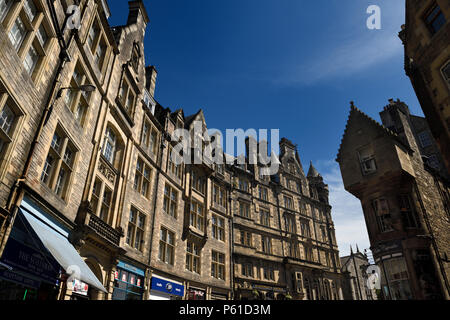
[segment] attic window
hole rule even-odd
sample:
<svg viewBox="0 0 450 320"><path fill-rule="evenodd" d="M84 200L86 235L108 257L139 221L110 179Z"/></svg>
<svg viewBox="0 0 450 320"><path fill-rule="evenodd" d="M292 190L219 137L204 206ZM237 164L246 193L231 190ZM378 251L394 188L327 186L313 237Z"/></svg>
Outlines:
<svg viewBox="0 0 450 320"><path fill-rule="evenodd" d="M368 147L361 149L358 152L361 168L364 176L365 175L369 175L376 172L377 168L375 158L372 150Z"/></svg>
<svg viewBox="0 0 450 320"><path fill-rule="evenodd" d="M138 74L138 70L140 61L141 54L140 53L140 49L137 43L135 42L133 46L132 56L131 59L131 63L133 67L133 68Z"/></svg>

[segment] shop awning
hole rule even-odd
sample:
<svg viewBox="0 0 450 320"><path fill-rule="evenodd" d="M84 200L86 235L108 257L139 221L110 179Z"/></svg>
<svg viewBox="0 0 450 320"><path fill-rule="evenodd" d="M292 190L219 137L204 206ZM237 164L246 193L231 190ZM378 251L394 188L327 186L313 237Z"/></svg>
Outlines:
<svg viewBox="0 0 450 320"><path fill-rule="evenodd" d="M103 292L107 293L105 288L87 265L73 246L68 240L66 233L60 232L60 228L48 221L40 220L34 215L21 208L19 211L27 220L43 244L61 266L66 272L74 273L74 278L75 278Z"/></svg>
<svg viewBox="0 0 450 320"><path fill-rule="evenodd" d="M10 271L14 269L8 265L3 263L0 261L0 268L6 269Z"/></svg>

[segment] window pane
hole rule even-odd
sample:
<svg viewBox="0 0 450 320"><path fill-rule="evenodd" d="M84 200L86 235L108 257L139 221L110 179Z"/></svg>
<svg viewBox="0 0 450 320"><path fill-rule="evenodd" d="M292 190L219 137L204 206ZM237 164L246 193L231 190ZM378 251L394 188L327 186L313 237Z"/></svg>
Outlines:
<svg viewBox="0 0 450 320"><path fill-rule="evenodd" d="M15 49L18 51L24 39L27 32L24 24L22 20L19 16L16 20L10 31L8 35Z"/></svg>
<svg viewBox="0 0 450 320"><path fill-rule="evenodd" d="M39 59L39 56L34 46L31 46L27 54L23 63L25 68L29 74L32 74L36 66Z"/></svg>
<svg viewBox="0 0 450 320"><path fill-rule="evenodd" d="M7 13L13 1L14 0L0 0L0 23L3 20Z"/></svg>
<svg viewBox="0 0 450 320"><path fill-rule="evenodd" d="M27 15L31 22L32 21L33 21L37 13L37 10L35 5L33 1L31 0L26 0L23 7Z"/></svg>
<svg viewBox="0 0 450 320"><path fill-rule="evenodd" d="M43 25L42 23L38 30L36 34L37 38L40 43L42 47L44 47L48 39L48 36L46 31Z"/></svg>
<svg viewBox="0 0 450 320"><path fill-rule="evenodd" d="M7 104L6 103L0 114L0 128L7 134L9 134L10 131L15 118L15 115Z"/></svg>

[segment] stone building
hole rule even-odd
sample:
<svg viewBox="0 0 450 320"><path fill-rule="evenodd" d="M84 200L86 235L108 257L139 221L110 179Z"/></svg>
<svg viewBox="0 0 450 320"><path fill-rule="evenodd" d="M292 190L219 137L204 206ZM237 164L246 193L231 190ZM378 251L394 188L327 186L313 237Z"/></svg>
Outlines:
<svg viewBox="0 0 450 320"><path fill-rule="evenodd" d="M343 299L339 256L331 213L331 208L328 202L328 187L312 164L306 177L296 147L289 139L282 138L280 145L280 169L277 175L269 177L260 174L264 167L247 163L233 167L232 186L233 225L234 287L236 299L282 299L288 296L300 300L339 300ZM251 143L247 139L247 154Z"/></svg>
<svg viewBox="0 0 450 320"><path fill-rule="evenodd" d="M434 137L446 163L447 168L450 172L450 22L450 3L446 0L426 0L422 1L406 0L406 22L399 35L405 47L405 72L410 79Z"/></svg>
<svg viewBox="0 0 450 320"><path fill-rule="evenodd" d="M342 173L345 189L360 199L371 243L371 249L376 263L381 269L383 298L388 300L407 299L449 299L449 259L450 201L449 182L441 173L442 164L432 164L427 157L423 156L423 137L420 133L429 131L424 122L411 115L407 106L400 101L391 100L381 113L382 125L359 110L352 104L350 114L337 159ZM431 144L435 143L431 136L427 136Z"/></svg>
<svg viewBox="0 0 450 320"><path fill-rule="evenodd" d="M175 155L178 139L175 134L180 128L189 133L184 139L196 140L208 130L202 109L194 115L185 116L183 110L172 111L160 105L154 98L157 70L146 63L143 42L149 18L142 1L130 1L127 24L111 28L108 22L110 11L106 0L62 1L24 0L0 0L0 299L49 299L158 300L181 299L200 300L254 298L254 291L261 298L342 299L340 264L326 185L313 166L306 178L295 145L284 138L281 143L282 171L271 177L261 176L257 165L217 164L207 157L192 164L177 163ZM79 7L80 29L74 23L73 3ZM203 149L209 146L208 140L200 139Z"/></svg>
<svg viewBox="0 0 450 320"><path fill-rule="evenodd" d="M345 285L343 286L344 298L346 300L377 300L377 296L375 290L369 287L368 283L369 277L368 269L370 265L367 255L360 252L358 245L356 254L351 246L351 252L349 256L345 256L340 258L342 266L342 271L346 277Z"/></svg>

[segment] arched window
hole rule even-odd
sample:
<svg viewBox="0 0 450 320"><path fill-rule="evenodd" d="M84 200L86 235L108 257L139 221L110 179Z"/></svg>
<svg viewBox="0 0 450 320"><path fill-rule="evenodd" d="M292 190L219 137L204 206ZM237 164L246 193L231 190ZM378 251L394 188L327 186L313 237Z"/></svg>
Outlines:
<svg viewBox="0 0 450 320"><path fill-rule="evenodd" d="M116 148L117 139L115 134L110 127L108 127L105 133L105 137L103 149L103 156L112 164L114 164Z"/></svg>

